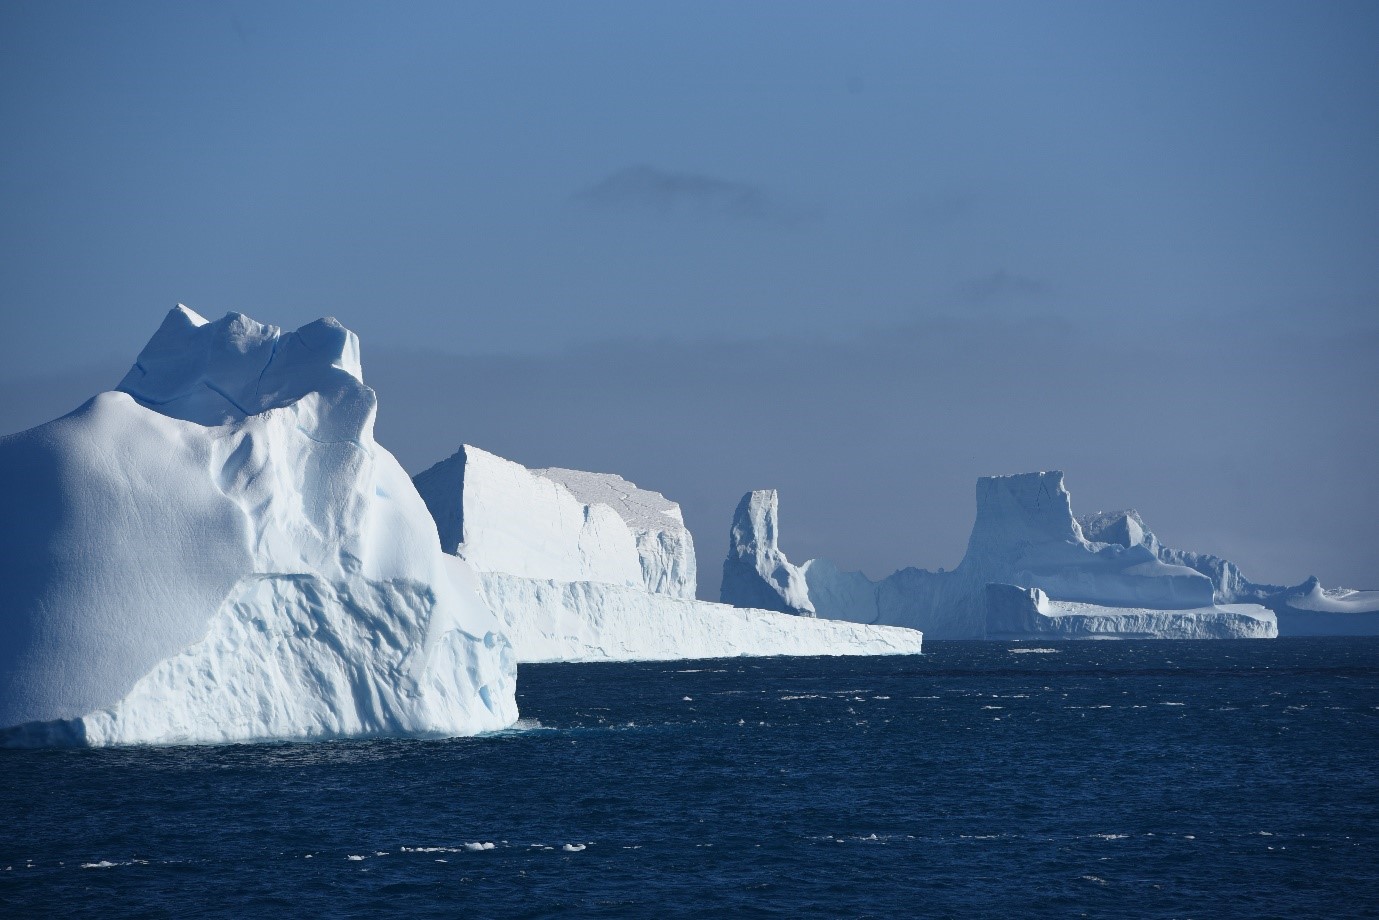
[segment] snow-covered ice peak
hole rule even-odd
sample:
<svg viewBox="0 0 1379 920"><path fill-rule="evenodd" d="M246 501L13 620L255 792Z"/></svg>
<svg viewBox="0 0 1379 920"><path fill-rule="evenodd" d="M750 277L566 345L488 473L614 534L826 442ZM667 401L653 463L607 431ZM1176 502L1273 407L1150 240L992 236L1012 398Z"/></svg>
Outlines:
<svg viewBox="0 0 1379 920"><path fill-rule="evenodd" d="M815 616L804 571L792 564L778 546L778 495L776 490L755 490L744 495L737 507L732 521L728 554L724 564L721 597L724 602L739 606Z"/></svg>
<svg viewBox="0 0 1379 920"><path fill-rule="evenodd" d="M1099 511L1091 514L1078 516L1078 522L1087 541L1120 545L1128 548L1139 545L1149 546L1152 551L1157 551L1158 540L1134 508L1110 512Z"/></svg>
<svg viewBox="0 0 1379 920"><path fill-rule="evenodd" d="M329 425L323 417L316 435L332 440L357 440L371 426L374 408L372 392L363 386L358 337L333 318L321 318L290 333L234 312L211 322L181 304L169 312L117 389L135 397L140 403L164 415L205 425L219 425L287 406L314 392L323 396L323 407L348 410L330 413Z"/></svg>

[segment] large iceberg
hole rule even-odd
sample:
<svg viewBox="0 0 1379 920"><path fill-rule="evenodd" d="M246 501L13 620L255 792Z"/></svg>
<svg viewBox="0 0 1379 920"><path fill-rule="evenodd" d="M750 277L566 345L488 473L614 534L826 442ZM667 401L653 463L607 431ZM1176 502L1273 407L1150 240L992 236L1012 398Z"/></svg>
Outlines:
<svg viewBox="0 0 1379 920"><path fill-rule="evenodd" d="M1095 628L1073 628L1074 619L1060 620L1057 632L1131 636L1184 634L1183 622L1195 621L1200 636L1249 637L1274 634L1274 615L1265 609L1222 609L1215 604L1213 581L1190 566L1161 559L1148 546L1089 541L1074 516L1061 471L979 478L976 490L977 515L963 561L951 572L905 568L877 582L857 572L843 572L826 560L816 559L795 566L776 545L777 497L774 491L750 492L739 506L733 524L721 600L736 605L759 602L762 591L774 591L779 609L862 623L897 625L921 629L932 638L976 638L1008 634L1008 604L992 614L988 585L1009 585L1041 592L1042 608L1033 593L1027 599L1046 619L1027 622L1052 627L1050 602L1081 605L1063 612L1096 617ZM1146 617L1145 611L1175 611L1172 617ZM758 523L769 524L769 534Z"/></svg>
<svg viewBox="0 0 1379 920"><path fill-rule="evenodd" d="M617 475L558 469L529 469L469 445L417 476L414 481L435 518L444 548L470 567L464 577L498 615L520 661L655 660L778 655L913 654L921 651L922 635L916 630L811 620L776 609L741 609L695 599L694 544L677 504L658 493L640 489Z"/></svg>
<svg viewBox="0 0 1379 920"><path fill-rule="evenodd" d="M1208 578L1212 584L1216 604L1254 603L1268 607L1277 615L1279 636L1324 635L1379 635L1379 591L1342 588L1324 589L1315 575L1293 587L1253 582L1245 577L1236 564L1217 556L1178 550L1164 546L1134 509L1111 512L1100 512L1080 517L1079 522L1089 539L1129 547L1143 547L1162 561L1191 568Z"/></svg>
<svg viewBox="0 0 1379 920"><path fill-rule="evenodd" d="M640 489L620 476L555 468L531 469L466 444L457 453L414 477L415 484L436 522L444 551L463 557L479 571L567 581L589 581L637 587L650 592L684 598L695 597L696 573L693 544L678 505L656 492Z"/></svg>
<svg viewBox="0 0 1379 920"><path fill-rule="evenodd" d="M171 311L116 390L101 393L67 416L0 440L0 478L8 484L0 527L0 739L11 744L203 743L374 735L461 735L505 727L516 720L514 657L495 617L463 577L463 563L442 555L434 524L404 470L373 438L376 394L362 383L358 338L333 319L320 319L290 334L233 313L213 323L180 306Z"/></svg>

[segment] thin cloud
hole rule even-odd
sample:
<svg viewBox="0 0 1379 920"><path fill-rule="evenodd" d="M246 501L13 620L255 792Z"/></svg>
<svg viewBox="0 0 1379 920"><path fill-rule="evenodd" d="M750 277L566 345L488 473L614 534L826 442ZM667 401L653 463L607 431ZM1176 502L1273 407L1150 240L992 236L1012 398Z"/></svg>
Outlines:
<svg viewBox="0 0 1379 920"><path fill-rule="evenodd" d="M962 300L969 305L985 307L998 305L1014 301L1043 297L1052 291L1050 284L1044 280L1014 272L999 270L988 274L969 279L961 285L959 293Z"/></svg>
<svg viewBox="0 0 1379 920"><path fill-rule="evenodd" d="M693 173L672 172L645 165L635 165L617 171L574 195L576 201L592 209L634 211L664 215L697 214L736 220L754 220L792 223L809 216L807 212L792 206L758 185Z"/></svg>

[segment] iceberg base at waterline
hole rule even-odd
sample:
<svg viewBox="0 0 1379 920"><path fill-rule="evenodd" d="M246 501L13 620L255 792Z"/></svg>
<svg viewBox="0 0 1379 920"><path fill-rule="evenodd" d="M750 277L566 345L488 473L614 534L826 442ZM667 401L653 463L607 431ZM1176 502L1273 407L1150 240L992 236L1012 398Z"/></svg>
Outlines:
<svg viewBox="0 0 1379 920"><path fill-rule="evenodd" d="M1271 610L1256 604L1215 605L1203 608L1172 610L1107 606L1089 603L1052 600L1042 589L1003 584L989 584L986 589L987 601L986 638L994 640L1029 639L1240 639L1273 638L1279 634L1277 619Z"/></svg>

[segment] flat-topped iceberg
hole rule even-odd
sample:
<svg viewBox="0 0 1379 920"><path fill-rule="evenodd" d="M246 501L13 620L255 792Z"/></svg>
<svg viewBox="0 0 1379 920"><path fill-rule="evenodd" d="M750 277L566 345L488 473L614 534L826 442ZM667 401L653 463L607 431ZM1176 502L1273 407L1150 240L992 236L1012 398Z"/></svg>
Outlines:
<svg viewBox="0 0 1379 920"><path fill-rule="evenodd" d="M565 581L589 581L637 587L650 592L684 598L695 597L696 574L693 544L678 505L656 492L640 489L620 476L563 469L531 469L466 444L457 453L416 476L414 482L436 522L444 551L463 557L479 571Z"/></svg>
<svg viewBox="0 0 1379 920"><path fill-rule="evenodd" d="M1161 558L1148 546L1088 541L1073 514L1061 471L979 478L976 490L976 518L963 561L951 572L905 568L877 582L857 572L842 572L825 559L792 564L778 548L777 497L773 490L749 493L739 506L733 522L721 596L726 604L760 603L762 593L773 593L777 608L825 618L919 628L932 638L975 638L1007 633L1003 606L994 625L990 623L989 585L1007 585L1039 590L1047 601L1080 605L1078 612L1099 617L1096 633L1109 635L1114 618L1136 617L1133 627L1126 625L1126 635L1183 635L1186 621L1200 620L1199 635L1251 637L1274 634L1273 614L1263 609L1221 611L1215 605L1213 580L1190 566ZM1173 617L1145 617L1145 611L1176 611ZM1060 620L1062 633L1067 635L1074 620ZM1156 622L1167 627L1156 633Z"/></svg>
<svg viewBox="0 0 1379 920"><path fill-rule="evenodd" d="M497 621L477 593L451 576L455 564L441 553L434 524L404 470L373 438L376 396L362 381L357 337L331 318L288 333L234 313L212 323L181 306L170 313L121 384L54 422L0 440L0 477L9 485L0 522L0 555L6 560L0 602L0 738L10 744L193 743L379 735L461 735L505 727L516 720L514 659Z"/></svg>
<svg viewBox="0 0 1379 920"><path fill-rule="evenodd" d="M1270 638L1278 634L1274 615L1264 607L1252 604L1226 605L1173 610L1113 606L1051 599L1042 589L990 583L987 587L986 639L1126 639L1145 638L1196 639Z"/></svg>
<svg viewBox="0 0 1379 920"><path fill-rule="evenodd" d="M500 618L520 661L660 660L740 656L906 654L921 652L922 635L914 630L808 620L776 609L741 609L694 599L695 561L693 541L676 503L614 475L559 469L530 469L467 445L455 455L418 475L414 481L436 520L444 548L471 567L473 586Z"/></svg>

